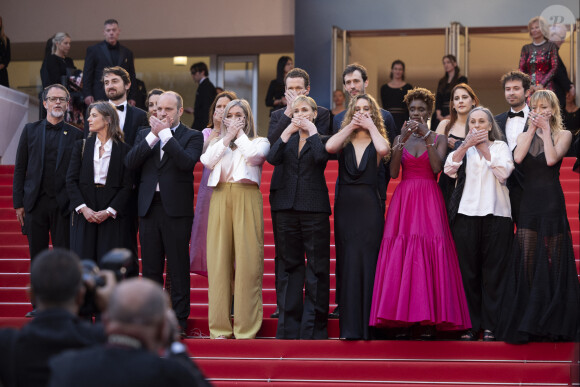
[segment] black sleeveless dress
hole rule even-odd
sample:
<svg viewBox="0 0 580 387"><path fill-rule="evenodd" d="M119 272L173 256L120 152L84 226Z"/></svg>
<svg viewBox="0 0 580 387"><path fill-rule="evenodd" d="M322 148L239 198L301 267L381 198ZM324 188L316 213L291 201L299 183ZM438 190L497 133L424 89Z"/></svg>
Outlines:
<svg viewBox="0 0 580 387"><path fill-rule="evenodd" d="M439 176L438 184L441 189L443 196L445 207L447 208L452 194L455 187L456 179L450 177L442 171ZM456 144L455 148L456 150L460 143L465 139L451 134L449 134L448 138L452 138L460 142ZM445 158L443 162L445 163L445 161L449 155L453 150L447 147L447 152Z"/></svg>
<svg viewBox="0 0 580 387"><path fill-rule="evenodd" d="M365 150L358 167L354 148L352 144L348 143L338 157L339 163L339 186L334 208L335 236L337 264L342 288L339 296L340 314L340 337L347 339L372 339L369 321L376 266L384 227L383 206L377 188L377 175L378 171L376 151L372 141Z"/></svg>
<svg viewBox="0 0 580 387"><path fill-rule="evenodd" d="M571 234L566 211L564 196L559 179L560 162L553 166L547 166L542 139L535 135L526 158L517 167L523 174L523 191L521 200L519 222L512 250L512 259L507 276L506 287L496 334L497 338L507 342L520 343L538 340L578 340L580 317L580 289L575 262Z"/></svg>

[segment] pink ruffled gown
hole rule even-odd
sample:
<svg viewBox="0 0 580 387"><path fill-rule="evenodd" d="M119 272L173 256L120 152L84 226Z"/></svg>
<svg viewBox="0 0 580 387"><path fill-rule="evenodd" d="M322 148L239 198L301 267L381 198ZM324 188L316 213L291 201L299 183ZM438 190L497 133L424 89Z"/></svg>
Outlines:
<svg viewBox="0 0 580 387"><path fill-rule="evenodd" d="M436 325L437 330L463 330L471 327L470 318L454 243L449 227L442 194L430 165L427 151L416 158L403 148L402 163L402 180L395 190L388 209L382 242L377 264L369 325L379 327L403 327L419 323L423 325Z"/></svg>

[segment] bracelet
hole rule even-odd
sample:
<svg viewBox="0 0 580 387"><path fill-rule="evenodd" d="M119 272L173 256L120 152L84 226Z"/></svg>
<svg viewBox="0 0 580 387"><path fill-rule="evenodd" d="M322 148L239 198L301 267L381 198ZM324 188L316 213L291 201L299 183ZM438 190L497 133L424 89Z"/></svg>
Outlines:
<svg viewBox="0 0 580 387"><path fill-rule="evenodd" d="M395 146L393 148L398 150L402 150L404 147L406 143L407 142L401 142L399 143Z"/></svg>
<svg viewBox="0 0 580 387"><path fill-rule="evenodd" d="M431 132L430 129L425 135L421 137L424 141L425 140L430 136Z"/></svg>
<svg viewBox="0 0 580 387"><path fill-rule="evenodd" d="M435 142L433 142L430 144L426 143L426 145L425 143L426 147L431 147L435 146Z"/></svg>

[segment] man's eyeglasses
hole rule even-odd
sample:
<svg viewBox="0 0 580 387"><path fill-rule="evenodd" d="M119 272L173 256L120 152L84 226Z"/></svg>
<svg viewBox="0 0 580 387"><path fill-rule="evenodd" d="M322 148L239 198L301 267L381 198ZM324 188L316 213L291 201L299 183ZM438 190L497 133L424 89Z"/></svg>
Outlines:
<svg viewBox="0 0 580 387"><path fill-rule="evenodd" d="M68 100L68 98L64 97L47 97L47 100L52 103L58 102L63 103L67 102Z"/></svg>

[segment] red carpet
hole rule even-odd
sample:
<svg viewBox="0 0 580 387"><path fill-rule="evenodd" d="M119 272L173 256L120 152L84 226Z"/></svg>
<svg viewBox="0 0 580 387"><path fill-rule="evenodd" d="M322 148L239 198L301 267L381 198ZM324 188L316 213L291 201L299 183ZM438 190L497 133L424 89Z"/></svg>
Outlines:
<svg viewBox="0 0 580 387"><path fill-rule="evenodd" d="M451 386L567 385L578 378L578 346L570 343L540 343L518 346L496 343L444 341L431 342L403 341L348 342L338 340L316 341L286 341L274 340L277 320L268 318L275 308L274 274L274 249L268 197L272 166L265 164L261 191L264 195L265 239L265 273L263 285L264 321L258 336L270 340L234 340L212 341L208 339L187 339L186 344L206 375L218 386L251 386L263 384L307 386L364 385L411 386L424 385ZM31 309L26 292L29 276L29 257L26 239L21 233L12 208L12 182L13 166L0 166L0 326L20 326L28 321L22 316ZM580 265L580 223L578 219L578 206L580 199L579 175L570 171L575 160L567 157L562 164L561 181L565 194L569 219L573 237L577 269ZM207 337L207 278L195 275L191 275L191 313L188 333L196 337ZM337 162L330 162L326 170L327 182L332 202L337 172ZM334 271L335 261L334 240L332 235L331 244L331 302L334 302ZM336 339L339 333L337 320L329 320L329 336ZM195 173L196 189L201 177L201 164L197 164ZM399 180L393 180L388 187L389 199Z"/></svg>

